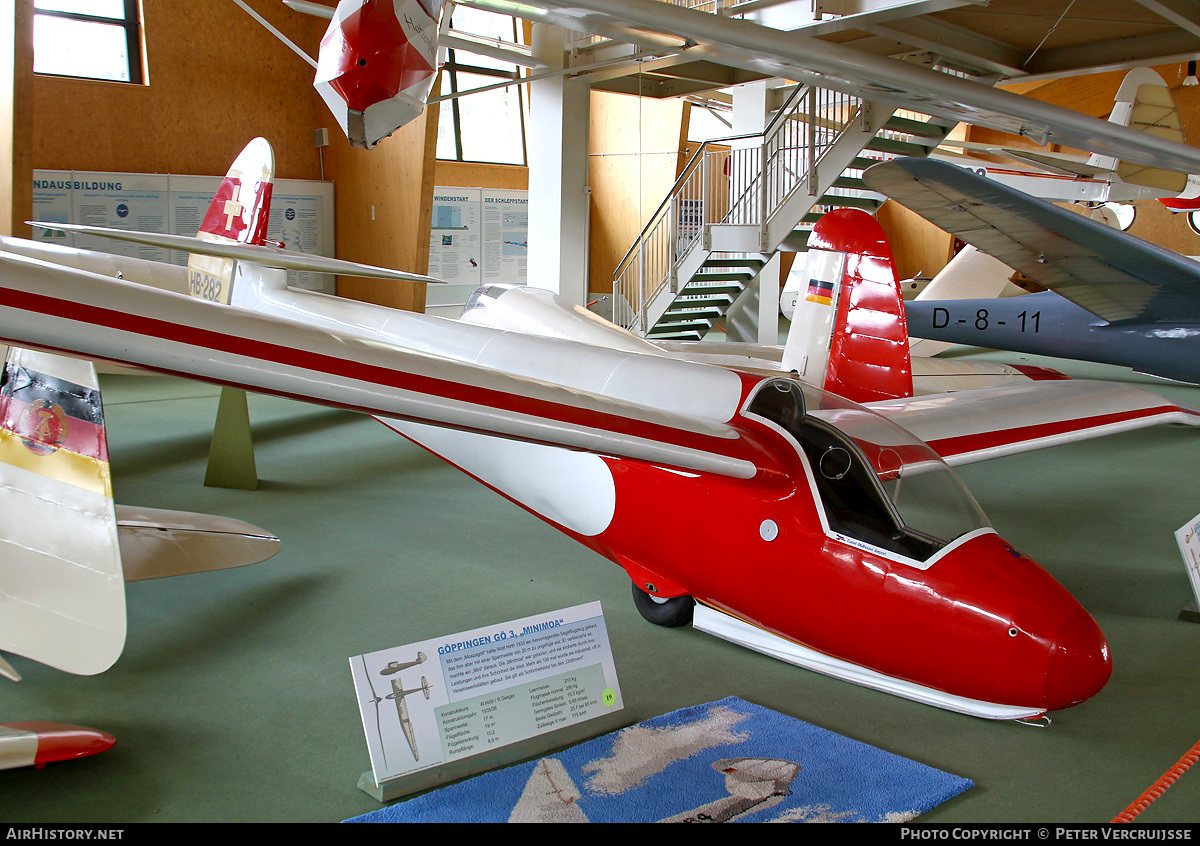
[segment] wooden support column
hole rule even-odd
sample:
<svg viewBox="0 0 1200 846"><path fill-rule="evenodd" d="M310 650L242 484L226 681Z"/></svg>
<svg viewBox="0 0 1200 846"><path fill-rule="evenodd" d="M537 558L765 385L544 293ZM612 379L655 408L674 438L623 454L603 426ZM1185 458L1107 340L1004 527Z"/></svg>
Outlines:
<svg viewBox="0 0 1200 846"><path fill-rule="evenodd" d="M29 228L25 223L32 215L32 153L33 49L32 44L33 0L0 0L0 72L5 78L0 84L0 162L4 163L0 185L0 234L29 238Z"/></svg>

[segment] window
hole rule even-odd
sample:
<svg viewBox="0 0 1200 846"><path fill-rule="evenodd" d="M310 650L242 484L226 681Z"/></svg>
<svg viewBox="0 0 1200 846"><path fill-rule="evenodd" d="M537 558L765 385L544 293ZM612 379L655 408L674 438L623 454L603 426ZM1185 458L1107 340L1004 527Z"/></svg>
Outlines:
<svg viewBox="0 0 1200 846"><path fill-rule="evenodd" d="M444 101L439 120L437 158L449 160L526 165L522 86L513 84ZM465 92L519 78L517 65L487 56L449 48L441 75L441 96ZM485 12L465 7L455 7L451 25L456 31L507 42L516 42L516 23L512 17Z"/></svg>
<svg viewBox="0 0 1200 846"><path fill-rule="evenodd" d="M36 73L135 83L143 82L140 31L137 0L35 0L34 33L34 69Z"/></svg>

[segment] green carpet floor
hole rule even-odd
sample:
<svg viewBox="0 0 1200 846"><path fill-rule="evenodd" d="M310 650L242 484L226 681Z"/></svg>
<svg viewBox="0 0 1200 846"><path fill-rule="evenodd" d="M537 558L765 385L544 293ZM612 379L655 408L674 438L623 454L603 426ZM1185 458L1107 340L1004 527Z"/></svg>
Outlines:
<svg viewBox="0 0 1200 846"><path fill-rule="evenodd" d="M118 502L237 515L280 534L284 548L274 559L251 568L129 584L127 650L112 670L94 678L74 677L13 657L25 681L0 684L0 721L47 719L91 725L115 733L118 746L99 757L45 769L0 771L0 822L336 821L380 807L355 785L369 765L347 659L353 655L590 601L602 601L625 702L633 721L731 694L975 781L976 787L921 818L930 822L1107 822L1136 798L1200 738L1200 626L1176 619L1192 596L1172 532L1200 511L1200 431L1162 427L965 467L961 473L1000 533L1060 579L1096 617L1112 645L1115 668L1111 683L1092 701L1060 713L1048 729L955 715L797 669L689 629L661 629L643 622L632 606L628 580L619 569L369 419L277 399L250 397L260 491L230 491L202 486L217 389L160 377L122 375L102 377ZM1147 822L1200 822L1200 768L1186 774L1139 818ZM1076 375L1139 380L1175 400L1200 408L1200 391L1137 377L1116 367L1061 365ZM986 354L993 358L1048 363L1030 356Z"/></svg>

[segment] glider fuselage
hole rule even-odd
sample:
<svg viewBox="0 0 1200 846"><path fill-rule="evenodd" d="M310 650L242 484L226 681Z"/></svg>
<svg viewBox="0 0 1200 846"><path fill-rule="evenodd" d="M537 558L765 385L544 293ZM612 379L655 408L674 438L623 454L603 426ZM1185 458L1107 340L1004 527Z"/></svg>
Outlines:
<svg viewBox="0 0 1200 846"><path fill-rule="evenodd" d="M1108 323L1052 291L1007 298L930 301L909 301L906 306L910 335L947 342L1130 367L1139 372L1190 383L1200 383L1200 325L1174 322L1164 323L1130 320Z"/></svg>

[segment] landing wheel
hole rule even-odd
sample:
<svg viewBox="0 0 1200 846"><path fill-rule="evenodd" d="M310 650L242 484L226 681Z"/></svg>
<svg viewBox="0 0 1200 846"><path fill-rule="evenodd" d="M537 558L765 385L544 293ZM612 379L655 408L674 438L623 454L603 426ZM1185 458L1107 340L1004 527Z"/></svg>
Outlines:
<svg viewBox="0 0 1200 846"><path fill-rule="evenodd" d="M690 623L693 617L694 601L691 596L683 596L668 598L662 598L649 594L635 583L631 583L635 607L644 619L657 625L668 627L677 627Z"/></svg>

